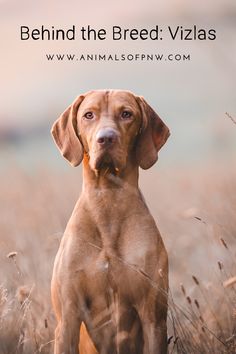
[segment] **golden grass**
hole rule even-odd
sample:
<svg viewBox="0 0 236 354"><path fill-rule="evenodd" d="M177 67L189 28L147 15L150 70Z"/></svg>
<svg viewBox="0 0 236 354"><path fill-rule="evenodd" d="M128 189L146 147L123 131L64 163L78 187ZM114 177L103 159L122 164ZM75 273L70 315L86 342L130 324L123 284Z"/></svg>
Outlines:
<svg viewBox="0 0 236 354"><path fill-rule="evenodd" d="M204 169L197 168L159 170L158 166L141 174L141 182L143 193L159 227L168 250L170 262L170 288L168 326L169 344L169 353L188 354L219 354L236 352L236 264L235 260L236 216L236 176L234 172L215 166L209 166ZM65 172L50 168L46 168L27 173L18 167L9 168L1 173L0 194L2 198L0 208L1 217L0 232L0 354L22 353L26 354L39 353L52 354L55 323L50 300L50 283L53 261L64 229L80 191L81 185L81 170L69 169Z"/></svg>

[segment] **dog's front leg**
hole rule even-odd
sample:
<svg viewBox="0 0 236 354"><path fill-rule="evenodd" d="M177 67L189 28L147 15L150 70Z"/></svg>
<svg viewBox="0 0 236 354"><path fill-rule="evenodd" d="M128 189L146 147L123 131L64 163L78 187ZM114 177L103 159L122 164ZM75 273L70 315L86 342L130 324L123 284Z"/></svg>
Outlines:
<svg viewBox="0 0 236 354"><path fill-rule="evenodd" d="M79 340L79 334L81 322L76 317L76 316L71 315L73 316L67 316L59 320L58 324L55 331L55 335L54 354L79 354L78 346Z"/></svg>
<svg viewBox="0 0 236 354"><path fill-rule="evenodd" d="M167 352L167 330L165 321L162 322L157 325L156 325L152 323L148 323L148 322L143 325L144 339L144 349L143 353L146 354L166 354Z"/></svg>
<svg viewBox="0 0 236 354"><path fill-rule="evenodd" d="M155 302L154 299L154 294L149 294L146 299L145 303L138 309L138 313L142 324L143 331L144 347L143 354L167 354L167 295L163 292L159 292L156 296Z"/></svg>

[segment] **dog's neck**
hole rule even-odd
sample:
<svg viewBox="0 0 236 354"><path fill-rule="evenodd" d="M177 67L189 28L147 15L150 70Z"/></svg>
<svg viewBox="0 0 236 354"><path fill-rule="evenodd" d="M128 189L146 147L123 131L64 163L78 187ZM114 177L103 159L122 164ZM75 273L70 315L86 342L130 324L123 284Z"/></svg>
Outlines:
<svg viewBox="0 0 236 354"><path fill-rule="evenodd" d="M96 171L91 168L89 162L89 158L85 154L83 161L83 191L86 191L88 193L93 190L106 190L108 189L113 191L113 193L115 189L120 189L124 188L126 189L130 187L131 190L138 190L138 179L139 173L137 164L133 165L131 161L127 161L127 163L124 169L119 171L112 172L108 169L106 170Z"/></svg>
<svg viewBox="0 0 236 354"><path fill-rule="evenodd" d="M82 193L79 202L79 207L85 209L90 221L95 224L101 241L101 245L108 251L112 253L115 248L116 243L121 231L121 220L131 217L134 214L139 215L140 211L143 211L143 207L145 203L138 187L138 166L128 161L125 168L116 174L110 172L100 171L97 172L91 169L88 158L84 158L83 163L83 184Z"/></svg>

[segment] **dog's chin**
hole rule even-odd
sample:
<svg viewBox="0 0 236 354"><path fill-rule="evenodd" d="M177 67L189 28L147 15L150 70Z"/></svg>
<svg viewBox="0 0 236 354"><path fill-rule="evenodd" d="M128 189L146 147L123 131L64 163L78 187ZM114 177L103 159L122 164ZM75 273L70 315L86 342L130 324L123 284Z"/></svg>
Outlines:
<svg viewBox="0 0 236 354"><path fill-rule="evenodd" d="M115 175L119 174L119 173L121 169L121 164L109 154L103 154L103 155L97 158L93 161L89 161L91 162L91 168L97 173L101 174L105 174L109 173Z"/></svg>

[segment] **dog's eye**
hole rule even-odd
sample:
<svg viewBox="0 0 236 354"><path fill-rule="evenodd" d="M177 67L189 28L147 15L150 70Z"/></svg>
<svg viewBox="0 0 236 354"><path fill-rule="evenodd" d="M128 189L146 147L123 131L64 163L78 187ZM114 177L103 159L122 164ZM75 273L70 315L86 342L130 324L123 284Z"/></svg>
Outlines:
<svg viewBox="0 0 236 354"><path fill-rule="evenodd" d="M132 113L130 111L126 110L124 110L121 115L121 118L124 119L129 119L132 115Z"/></svg>
<svg viewBox="0 0 236 354"><path fill-rule="evenodd" d="M94 113L89 111L90 112L85 113L84 116L86 119L90 120L94 118Z"/></svg>

